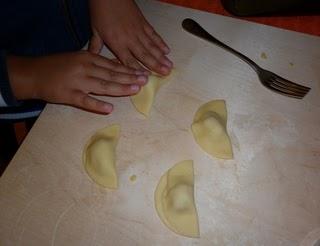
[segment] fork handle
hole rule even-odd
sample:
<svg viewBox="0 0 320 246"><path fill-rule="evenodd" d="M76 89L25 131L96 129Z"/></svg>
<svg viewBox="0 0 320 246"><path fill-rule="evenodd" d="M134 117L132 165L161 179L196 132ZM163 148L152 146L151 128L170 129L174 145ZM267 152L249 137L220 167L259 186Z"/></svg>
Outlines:
<svg viewBox="0 0 320 246"><path fill-rule="evenodd" d="M189 18L183 20L182 25L183 28L190 33L194 35L210 42L232 53L247 63L257 72L260 68L256 63L246 56L230 47L214 37L210 34L204 29L195 21Z"/></svg>

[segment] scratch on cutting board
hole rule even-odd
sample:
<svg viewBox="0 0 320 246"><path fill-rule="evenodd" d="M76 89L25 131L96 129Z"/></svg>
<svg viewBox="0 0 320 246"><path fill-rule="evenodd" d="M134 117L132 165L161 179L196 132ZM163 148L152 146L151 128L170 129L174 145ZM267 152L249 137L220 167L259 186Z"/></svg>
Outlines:
<svg viewBox="0 0 320 246"><path fill-rule="evenodd" d="M19 236L18 245L21 245L22 241L22 236L25 231L25 227L24 227Z"/></svg>
<svg viewBox="0 0 320 246"><path fill-rule="evenodd" d="M172 122L173 127L174 125L176 129L184 132L187 132L188 130L181 127L176 123L175 123L174 119L173 119L164 113L159 109L155 106L154 107L155 111L156 111L162 116L167 119L171 124Z"/></svg>
<svg viewBox="0 0 320 246"><path fill-rule="evenodd" d="M131 222L135 224L137 224L145 228L146 229L150 230L151 229L147 226L146 226L144 222L138 220L127 218L125 218L121 216L117 215L117 216L112 217L114 218L109 218L115 220L120 220L122 222Z"/></svg>
<svg viewBox="0 0 320 246"><path fill-rule="evenodd" d="M303 166L303 167L311 169L316 169L320 168L320 165L316 166L308 165L305 164L301 166Z"/></svg>
<svg viewBox="0 0 320 246"><path fill-rule="evenodd" d="M19 175L20 175L24 173L27 174L26 170L27 171L30 167L31 169L32 165L27 165L29 166L26 166L20 169L19 170L13 177L12 182L13 183L18 179Z"/></svg>
<svg viewBox="0 0 320 246"><path fill-rule="evenodd" d="M120 228L119 233L124 235L128 238L133 242L138 240L133 236L129 236L132 234L126 232L135 232L132 230L132 226L127 222L131 222L141 226L145 229L151 232L152 232L152 229L144 224L143 222L137 220L125 218L118 216L114 217L111 217L108 219L112 220L112 223ZM143 232L140 236L145 238L146 239L148 238L146 237Z"/></svg>
<svg viewBox="0 0 320 246"><path fill-rule="evenodd" d="M274 153L273 149L268 149L270 150L267 150L269 154L271 161L272 166L273 164L274 169L278 175L277 174L278 179L275 181L279 181L278 182L286 178L285 174L282 171L277 160L276 159L273 154Z"/></svg>
<svg viewBox="0 0 320 246"><path fill-rule="evenodd" d="M25 208L21 211L15 224L15 225L12 230L14 230L20 222L23 216L28 209L38 198L48 193L49 193L50 190L47 190L34 197L26 204ZM23 229L19 236L20 237L21 237L23 232L24 232L24 229ZM12 232L12 234L16 234L14 233Z"/></svg>
<svg viewBox="0 0 320 246"><path fill-rule="evenodd" d="M63 217L75 204L76 203L73 203L71 204L63 211L62 212L59 216L54 227L52 238L51 245L54 246L55 242L56 235L57 229Z"/></svg>
<svg viewBox="0 0 320 246"><path fill-rule="evenodd" d="M232 140L232 144L239 152L240 150L240 146L239 141L237 137L233 131L232 129L230 132L230 137Z"/></svg>
<svg viewBox="0 0 320 246"><path fill-rule="evenodd" d="M95 243L97 236L97 216L95 212L94 211L93 209L92 212L94 220L95 228L95 229L93 233L93 237L91 241L90 245L95 245Z"/></svg>
<svg viewBox="0 0 320 246"><path fill-rule="evenodd" d="M186 93L182 93L178 91L171 91L170 94L172 94L176 96L177 97L183 97L184 100L186 100L186 99L193 102L197 104L201 104L202 102L203 101L189 94L188 93L188 92L185 88L185 91Z"/></svg>

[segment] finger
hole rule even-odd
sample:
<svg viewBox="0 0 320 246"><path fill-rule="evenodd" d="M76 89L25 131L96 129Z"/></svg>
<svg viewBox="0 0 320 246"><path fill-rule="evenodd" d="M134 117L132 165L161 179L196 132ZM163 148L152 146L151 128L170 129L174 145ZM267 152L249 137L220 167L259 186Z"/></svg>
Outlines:
<svg viewBox="0 0 320 246"><path fill-rule="evenodd" d="M160 36L160 35L156 33L156 32L153 28L153 27L148 24L147 23L144 27L144 30L145 32L154 43L161 49L164 54L168 54L170 53L170 49L169 47Z"/></svg>
<svg viewBox="0 0 320 246"><path fill-rule="evenodd" d="M92 97L87 94L80 91L75 91L72 93L71 100L71 105L90 111L104 114L108 114L112 112L113 108L113 105L109 103L102 101Z"/></svg>
<svg viewBox="0 0 320 246"><path fill-rule="evenodd" d="M170 68L160 63L142 44L138 39L136 42L135 42L131 45L131 49L135 57L143 64L148 68L151 70L163 75L168 75L170 72Z"/></svg>
<svg viewBox="0 0 320 246"><path fill-rule="evenodd" d="M93 30L93 34L90 40L89 46L89 50L91 53L98 54L101 52L103 45L103 41L96 30L94 28Z"/></svg>
<svg viewBox="0 0 320 246"><path fill-rule="evenodd" d="M94 78L92 78L90 82L90 84L88 84L88 92L99 95L114 96L126 96L133 95L139 92L140 88L140 86L136 84L130 84L132 85L124 84L120 84L107 81Z"/></svg>
<svg viewBox="0 0 320 246"><path fill-rule="evenodd" d="M129 74L142 75L144 74L142 70L138 70L127 66L122 65L117 59L113 59L111 60L102 56L96 55L98 56L94 56L93 64L98 65L98 66L110 69L116 72L125 73Z"/></svg>
<svg viewBox="0 0 320 246"><path fill-rule="evenodd" d="M138 75L144 75L149 76L151 74L148 70L142 69L138 69L138 70L122 65L121 61L119 59L115 58L111 59L109 59L117 65L119 65L119 64L123 66L125 67L123 68L126 68L133 69L135 74ZM120 73L122 70L119 70ZM123 70L124 73L126 71L124 70Z"/></svg>
<svg viewBox="0 0 320 246"><path fill-rule="evenodd" d="M115 52L117 55L122 64L128 67L135 69L139 71L141 71L146 75L150 75L150 72L145 69L136 59L128 49L124 50L118 50L120 51L115 50Z"/></svg>
<svg viewBox="0 0 320 246"><path fill-rule="evenodd" d="M173 67L173 63L165 56L160 48L146 35L143 35L139 36L139 39L145 48L161 63L169 68L171 68Z"/></svg>
<svg viewBox="0 0 320 246"><path fill-rule="evenodd" d="M119 59L115 58L113 58L109 60L115 63L120 64L121 63Z"/></svg>
<svg viewBox="0 0 320 246"><path fill-rule="evenodd" d="M132 73L127 71L129 70L128 69L132 71L133 71L134 74L139 75L146 75L146 76L150 75L150 72L143 69L138 69L138 70L131 68L127 66L124 66L119 59L115 58L109 60L114 63L115 63L116 67L117 65L121 65L121 68L126 68L124 69L120 69L119 67L119 70L115 67L116 70L120 72L128 73Z"/></svg>
<svg viewBox="0 0 320 246"><path fill-rule="evenodd" d="M91 77L97 78L101 80L107 81L115 83L126 84L133 84L144 85L146 84L148 79L145 75L138 75L125 73L119 72L109 69L95 65L92 65L92 67L88 75Z"/></svg>

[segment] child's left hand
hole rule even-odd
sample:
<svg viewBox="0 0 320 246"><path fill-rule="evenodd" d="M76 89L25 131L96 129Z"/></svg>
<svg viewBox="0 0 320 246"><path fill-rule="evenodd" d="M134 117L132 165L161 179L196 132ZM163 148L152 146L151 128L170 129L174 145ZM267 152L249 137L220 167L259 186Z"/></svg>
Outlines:
<svg viewBox="0 0 320 246"><path fill-rule="evenodd" d="M170 74L173 64L166 56L169 52L169 48L158 34L154 30L144 17L136 4L133 0L90 0L91 23L93 30L93 35L90 42L89 51L96 53L99 53L104 42L109 47L124 65L137 69L141 68L140 62L149 69L157 73L164 75Z"/></svg>

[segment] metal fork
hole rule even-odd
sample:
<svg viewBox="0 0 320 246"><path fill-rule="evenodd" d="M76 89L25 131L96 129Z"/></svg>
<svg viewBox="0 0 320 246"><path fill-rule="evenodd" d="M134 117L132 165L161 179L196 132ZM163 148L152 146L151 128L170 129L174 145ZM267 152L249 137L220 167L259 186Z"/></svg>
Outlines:
<svg viewBox="0 0 320 246"><path fill-rule="evenodd" d="M210 34L198 24L198 23L191 19L188 18L183 20L182 27L187 31L214 44L232 53L250 65L254 69L258 76L262 84L269 89L280 94L291 97L301 99L309 92L310 88L295 83L283 78L272 72L262 68L249 58L241 53L228 46L217 39Z"/></svg>

